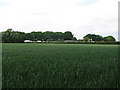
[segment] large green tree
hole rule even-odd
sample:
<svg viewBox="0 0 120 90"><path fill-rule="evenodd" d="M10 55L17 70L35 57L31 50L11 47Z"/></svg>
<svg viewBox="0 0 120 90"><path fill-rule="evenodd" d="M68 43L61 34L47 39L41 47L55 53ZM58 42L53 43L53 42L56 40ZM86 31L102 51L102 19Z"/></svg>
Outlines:
<svg viewBox="0 0 120 90"><path fill-rule="evenodd" d="M2 33L2 42L8 43L11 42L12 36L11 38L12 34L11 36L12 32L12 29L7 29L7 31L3 32Z"/></svg>
<svg viewBox="0 0 120 90"><path fill-rule="evenodd" d="M62 38L65 40L73 40L73 36L72 32L68 31L67 31L62 34Z"/></svg>
<svg viewBox="0 0 120 90"><path fill-rule="evenodd" d="M102 36L93 34L87 34L87 35L83 37L85 41L87 41L91 39L91 40L96 41L100 41L104 40Z"/></svg>
<svg viewBox="0 0 120 90"><path fill-rule="evenodd" d="M105 39L103 40L108 41L116 41L116 39L112 36L108 36L103 38Z"/></svg>
<svg viewBox="0 0 120 90"><path fill-rule="evenodd" d="M14 31L11 29L6 30L8 31L2 32L2 41L6 43L20 43L24 42L26 36L24 32Z"/></svg>

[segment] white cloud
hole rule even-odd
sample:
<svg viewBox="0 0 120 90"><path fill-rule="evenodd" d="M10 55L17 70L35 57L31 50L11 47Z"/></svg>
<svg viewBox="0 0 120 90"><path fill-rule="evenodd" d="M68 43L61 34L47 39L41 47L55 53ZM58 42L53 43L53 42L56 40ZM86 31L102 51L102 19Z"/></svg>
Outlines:
<svg viewBox="0 0 120 90"><path fill-rule="evenodd" d="M82 0L79 4L83 6L90 5L97 2L99 0Z"/></svg>
<svg viewBox="0 0 120 90"><path fill-rule="evenodd" d="M113 35L117 38L118 37L117 32L118 34L118 29L117 25L118 21L118 0L92 0L87 3L88 0L78 0L0 0L0 2L10 3L9 4L8 6L0 7L0 13L1 11L0 18L0 32L9 28L13 28L14 30L18 30L28 32L30 32L34 30L47 31L47 30L54 31L61 31L63 32L68 30L72 31L77 38L82 38L85 34L90 33L94 33L99 34L105 36L109 35Z"/></svg>

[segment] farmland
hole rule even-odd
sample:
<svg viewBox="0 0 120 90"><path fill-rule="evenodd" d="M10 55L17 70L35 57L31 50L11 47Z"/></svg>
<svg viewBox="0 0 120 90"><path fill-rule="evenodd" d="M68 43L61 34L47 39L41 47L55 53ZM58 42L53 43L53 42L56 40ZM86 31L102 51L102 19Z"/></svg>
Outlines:
<svg viewBox="0 0 120 90"><path fill-rule="evenodd" d="M2 61L2 75L3 73L2 80L3 88L114 88L118 87L118 81L117 76L118 76L117 72L118 54L118 45L94 45L88 44L90 45L84 44L86 45L76 44L40 44L32 43L22 44L14 43L16 44L9 43L11 44L5 44L5 43L1 45L3 49L2 56L3 54Z"/></svg>

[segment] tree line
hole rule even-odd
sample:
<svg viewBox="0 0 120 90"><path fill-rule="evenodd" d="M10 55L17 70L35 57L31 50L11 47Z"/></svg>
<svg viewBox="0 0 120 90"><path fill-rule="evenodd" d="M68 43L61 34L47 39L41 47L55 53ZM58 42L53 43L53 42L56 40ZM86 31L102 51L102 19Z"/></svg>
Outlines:
<svg viewBox="0 0 120 90"><path fill-rule="evenodd" d="M75 37L74 36L72 33L73 32L67 31L63 33L64 32L56 32L48 31L44 32L38 31L37 32L35 31L28 33L17 31L13 31L12 29L8 29L5 31L0 33L2 33L2 42L5 43L22 43L26 40L37 41L37 40L44 41L59 41L70 40L77 41L77 38ZM82 38L84 39L80 41L116 41L114 37L112 36L103 37L99 35L92 34L88 34Z"/></svg>
<svg viewBox="0 0 120 90"><path fill-rule="evenodd" d="M103 37L99 35L92 34L88 34L82 38L84 38L84 41L89 41L87 40L91 41L89 40L96 41L116 41L116 40L113 36L109 36Z"/></svg>
<svg viewBox="0 0 120 90"><path fill-rule="evenodd" d="M38 41L36 40L44 41L56 41L71 40L78 40L73 36L72 32L68 31L64 32L65 33L59 32L54 32L50 31L42 32L40 31L36 32L34 31L30 33L28 33L17 31L13 31L12 29L8 29L7 31L2 32L2 42L7 43L20 43L24 42L24 40Z"/></svg>

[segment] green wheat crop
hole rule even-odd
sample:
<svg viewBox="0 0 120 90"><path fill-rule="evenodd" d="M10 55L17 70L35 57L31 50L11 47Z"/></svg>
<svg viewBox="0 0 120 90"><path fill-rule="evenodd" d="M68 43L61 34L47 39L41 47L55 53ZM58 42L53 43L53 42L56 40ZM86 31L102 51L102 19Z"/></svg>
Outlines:
<svg viewBox="0 0 120 90"><path fill-rule="evenodd" d="M33 43L33 44L29 43L25 44L19 44L15 43L17 44L3 44L3 49L2 56L3 54L2 61L2 66L3 76L2 80L3 88L114 88L118 87L117 71L118 55L118 45L90 45L70 44L37 44Z"/></svg>

